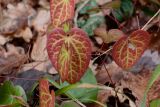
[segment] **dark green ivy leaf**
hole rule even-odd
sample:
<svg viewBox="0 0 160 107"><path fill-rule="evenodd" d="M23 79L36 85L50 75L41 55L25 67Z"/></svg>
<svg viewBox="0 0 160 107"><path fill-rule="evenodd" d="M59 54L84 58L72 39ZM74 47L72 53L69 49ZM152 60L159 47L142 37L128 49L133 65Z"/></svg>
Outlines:
<svg viewBox="0 0 160 107"><path fill-rule="evenodd" d="M121 5L119 9L114 9L113 13L114 17L115 17L120 21L122 21L126 19L131 17L134 11L134 6L132 2L132 0L121 0Z"/></svg>

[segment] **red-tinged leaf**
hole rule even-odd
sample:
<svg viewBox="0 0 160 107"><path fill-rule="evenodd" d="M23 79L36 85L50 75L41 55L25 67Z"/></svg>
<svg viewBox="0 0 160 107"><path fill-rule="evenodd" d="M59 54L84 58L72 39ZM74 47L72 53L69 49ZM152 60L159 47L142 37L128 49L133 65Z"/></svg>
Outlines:
<svg viewBox="0 0 160 107"><path fill-rule="evenodd" d="M50 95L49 88L49 84L47 80L43 79L42 78L39 82L40 97L40 107L54 107L54 104L55 100L54 102L55 98L54 91L52 90Z"/></svg>
<svg viewBox="0 0 160 107"><path fill-rule="evenodd" d="M59 73L62 80L63 81L67 81L70 83L74 83L80 80L80 78L81 78L88 67L90 59L91 51L91 44L89 39L84 31L78 28L73 28L67 33L66 34L62 28L57 28L52 31L52 33L48 36L47 43L47 49L49 57L53 65L57 70Z"/></svg>
<svg viewBox="0 0 160 107"><path fill-rule="evenodd" d="M62 23L69 19L73 19L74 17L74 16L75 0L50 0L50 10L52 23L55 29L57 27Z"/></svg>
<svg viewBox="0 0 160 107"><path fill-rule="evenodd" d="M113 58L118 65L124 69L126 69L126 70L130 68L136 63L143 53L149 44L150 42L150 36L148 32L141 30L136 30L138 31L134 31L129 37L123 37L115 43L114 47L113 48L113 52L112 54Z"/></svg>

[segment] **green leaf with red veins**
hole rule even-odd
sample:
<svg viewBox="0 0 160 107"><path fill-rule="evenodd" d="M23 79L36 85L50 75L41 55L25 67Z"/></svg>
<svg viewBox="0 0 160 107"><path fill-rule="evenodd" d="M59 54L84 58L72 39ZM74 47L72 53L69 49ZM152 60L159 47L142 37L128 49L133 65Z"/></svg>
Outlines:
<svg viewBox="0 0 160 107"><path fill-rule="evenodd" d="M141 56L149 44L150 42L150 36L148 32L141 30L136 30L138 31L134 31L130 36L126 37L126 36L121 38L121 39L117 41L113 47L113 49L112 54L113 58L118 65L122 68L127 70L133 66L138 60Z"/></svg>
<svg viewBox="0 0 160 107"><path fill-rule="evenodd" d="M50 0L50 10L52 23L54 27L55 28L59 26L59 25L69 19L73 19L74 17L74 16L75 0Z"/></svg>
<svg viewBox="0 0 160 107"><path fill-rule="evenodd" d="M52 90L50 95L49 88L49 84L47 80L43 79L42 78L39 82L40 97L40 107L54 107L55 100L54 102L55 98L54 91Z"/></svg>
<svg viewBox="0 0 160 107"><path fill-rule="evenodd" d="M62 81L66 81L70 83L74 83L80 80L80 79L83 75L88 67L91 55L91 44L89 39L84 31L78 28L73 28L67 33L66 34L62 28L55 28L49 36L48 34L47 43L47 49L49 57L53 65L59 73L62 80Z"/></svg>

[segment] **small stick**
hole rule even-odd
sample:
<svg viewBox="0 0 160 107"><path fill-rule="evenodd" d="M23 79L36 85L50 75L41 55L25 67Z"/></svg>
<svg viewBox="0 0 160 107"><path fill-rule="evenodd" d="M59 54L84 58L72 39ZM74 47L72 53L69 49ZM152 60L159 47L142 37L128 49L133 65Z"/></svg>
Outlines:
<svg viewBox="0 0 160 107"><path fill-rule="evenodd" d="M141 28L141 30L145 30L145 29L150 22L160 13L160 8L151 19Z"/></svg>
<svg viewBox="0 0 160 107"><path fill-rule="evenodd" d="M138 27L138 29L140 29L139 18L140 17L136 16Z"/></svg>
<svg viewBox="0 0 160 107"><path fill-rule="evenodd" d="M103 55L107 53L113 49L111 48L110 48L98 56L93 59L93 62Z"/></svg>

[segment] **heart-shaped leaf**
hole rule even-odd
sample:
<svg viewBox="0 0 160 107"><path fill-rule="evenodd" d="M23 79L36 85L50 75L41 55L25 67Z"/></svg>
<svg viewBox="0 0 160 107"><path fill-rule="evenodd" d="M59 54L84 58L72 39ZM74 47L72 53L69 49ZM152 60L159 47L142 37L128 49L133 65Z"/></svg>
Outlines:
<svg viewBox="0 0 160 107"><path fill-rule="evenodd" d="M90 59L91 51L91 44L89 39L84 31L78 28L73 28L67 33L61 28L55 28L49 35L47 39L47 49L49 57L53 65L59 73L62 80L63 81L67 81L70 83L74 83L80 80L80 78L81 78L88 67Z"/></svg>
<svg viewBox="0 0 160 107"><path fill-rule="evenodd" d="M150 40L150 36L148 32L141 30L136 30L138 31L134 31L130 36L126 37L126 36L121 38L121 39L116 42L113 48L113 52L112 54L113 58L118 65L124 69L126 69L126 70L132 67L137 61L141 56L149 44Z"/></svg>
<svg viewBox="0 0 160 107"><path fill-rule="evenodd" d="M58 27L60 24L69 19L73 19L74 17L74 16L75 0L50 0L50 10L52 23L54 28Z"/></svg>
<svg viewBox="0 0 160 107"><path fill-rule="evenodd" d="M40 97L40 107L54 107L54 104L55 100L54 102L55 98L54 91L52 90L50 95L49 88L49 84L47 80L43 79L42 78L39 82Z"/></svg>

